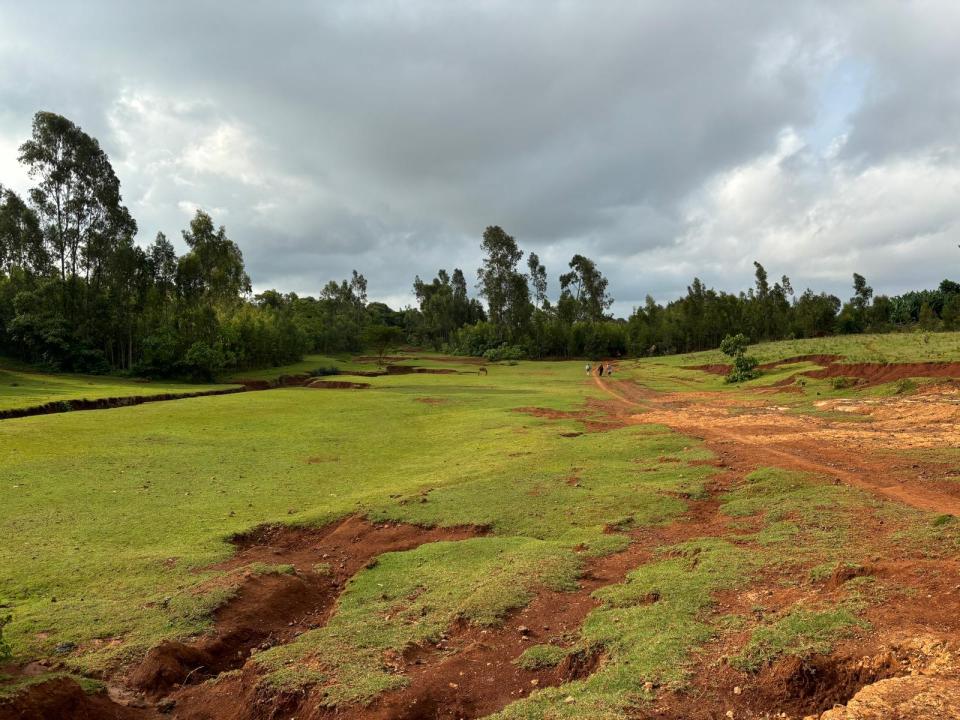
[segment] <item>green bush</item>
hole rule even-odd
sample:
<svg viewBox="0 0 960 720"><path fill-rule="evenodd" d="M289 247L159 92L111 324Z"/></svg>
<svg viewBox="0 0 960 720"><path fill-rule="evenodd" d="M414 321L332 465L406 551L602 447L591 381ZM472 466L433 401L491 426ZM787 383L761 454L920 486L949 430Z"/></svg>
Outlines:
<svg viewBox="0 0 960 720"><path fill-rule="evenodd" d="M727 335L720 344L720 350L725 354L731 357L733 361L731 370L725 379L729 383L740 383L758 377L760 373L756 370L758 362L755 357L746 355L745 351L749 341L745 335L739 333L735 335Z"/></svg>
<svg viewBox="0 0 960 720"><path fill-rule="evenodd" d="M851 388L858 384L858 379L854 377L841 376L832 378L831 383L831 387L835 390L839 390Z"/></svg>
<svg viewBox="0 0 960 720"><path fill-rule="evenodd" d="M497 362L507 360L520 360L526 358L527 354L523 348L518 346L511 346L504 343L498 347L486 350L483 354L484 359L493 362Z"/></svg>
<svg viewBox="0 0 960 720"><path fill-rule="evenodd" d="M216 343L211 345L203 341L197 341L189 348L184 359L184 364L194 378L205 381L212 381L231 361L225 352L222 343Z"/></svg>

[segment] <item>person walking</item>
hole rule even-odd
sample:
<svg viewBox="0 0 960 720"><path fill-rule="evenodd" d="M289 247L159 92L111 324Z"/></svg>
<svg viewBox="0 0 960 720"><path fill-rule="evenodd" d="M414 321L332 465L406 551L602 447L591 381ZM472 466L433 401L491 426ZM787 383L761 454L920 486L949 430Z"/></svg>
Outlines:
<svg viewBox="0 0 960 720"><path fill-rule="evenodd" d="M586 369L586 374L589 376L591 373L591 364L589 363L587 363L585 367Z"/></svg>

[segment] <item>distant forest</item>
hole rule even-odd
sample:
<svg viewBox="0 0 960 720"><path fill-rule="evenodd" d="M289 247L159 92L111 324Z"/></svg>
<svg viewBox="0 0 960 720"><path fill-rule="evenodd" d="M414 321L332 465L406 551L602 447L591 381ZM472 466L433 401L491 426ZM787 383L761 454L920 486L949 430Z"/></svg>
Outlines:
<svg viewBox="0 0 960 720"><path fill-rule="evenodd" d="M548 297L548 272L535 253L523 254L514 238L497 225L486 228L480 244L484 255L476 291L485 304L471 297L462 269L440 270L429 283L417 277L412 285L419 307L396 310L367 298L367 281L358 271L340 282L331 280L316 298L270 290L254 295L240 249L205 211L198 211L182 234L188 250L180 257L162 232L145 249L134 242L138 225L122 202L119 180L98 142L65 117L41 111L33 118L32 137L21 146L19 158L35 184L26 200L0 185L0 354L53 369L86 372L124 371L146 376L212 378L229 371L290 363L309 353L357 352L374 343L387 341L492 359L635 356L666 354L716 348L727 334L743 333L753 342L844 333L953 329L960 327L960 285L945 279L936 290L918 290L894 297L875 295L861 274L853 274L852 296L847 300L809 290L796 295L786 275L771 284L765 267L755 262L755 287L738 294L716 291L694 278L685 296L663 306L649 298L626 319L611 318L607 280L592 260L577 254L559 277L559 294L555 302Z"/></svg>

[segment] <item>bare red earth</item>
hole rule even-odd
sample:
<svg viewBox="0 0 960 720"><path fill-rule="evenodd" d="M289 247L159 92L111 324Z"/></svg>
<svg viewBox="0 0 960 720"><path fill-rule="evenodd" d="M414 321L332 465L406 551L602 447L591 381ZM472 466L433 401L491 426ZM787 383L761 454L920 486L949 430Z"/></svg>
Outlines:
<svg viewBox="0 0 960 720"><path fill-rule="evenodd" d="M820 369L800 372L798 375L819 379L837 377L849 377L861 380L863 385L875 385L910 378L960 378L960 363L952 362L886 363L843 363L841 356L827 355L806 355L786 359L760 365L760 369L775 369L792 363L809 362L825 366ZM697 370L724 375L728 374L731 368L729 364L716 363L696 366L689 366L685 369ZM784 384L792 383L793 378L788 378L780 382Z"/></svg>
<svg viewBox="0 0 960 720"><path fill-rule="evenodd" d="M130 678L132 687L154 695L165 693L177 685L195 683L243 665L253 650L287 642L304 631L325 623L346 581L377 556L386 552L408 550L425 543L443 540L457 540L482 534L479 528L426 528L402 524L373 524L355 516L322 528L296 528L269 526L236 538L237 555L217 569L230 570L256 563L293 565L293 574L246 574L236 596L215 613L215 633L190 642L168 641L152 649Z"/></svg>

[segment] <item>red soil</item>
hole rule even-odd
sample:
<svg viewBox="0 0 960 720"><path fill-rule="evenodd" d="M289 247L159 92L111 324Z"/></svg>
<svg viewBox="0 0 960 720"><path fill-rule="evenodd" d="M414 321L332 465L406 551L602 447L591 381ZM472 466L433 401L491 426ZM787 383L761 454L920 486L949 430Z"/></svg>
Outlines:
<svg viewBox="0 0 960 720"><path fill-rule="evenodd" d="M296 528L268 526L236 538L238 553L216 569L234 570L256 563L293 565L293 574L245 574L236 596L215 613L215 632L191 642L167 641L152 649L130 677L131 686L151 694L162 694L179 684L195 683L225 671L241 667L254 649L288 642L303 631L325 624L346 581L383 552L408 550L428 542L463 539L483 533L479 528L427 528L398 524L375 525L355 516L322 528Z"/></svg>
<svg viewBox="0 0 960 720"><path fill-rule="evenodd" d="M322 687L301 694L265 694L257 685L257 677L248 663L241 674L229 676L215 684L190 688L178 697L178 717L194 720L208 720L228 717L249 720L262 718L295 716L301 720L326 720L333 718L352 720L448 720L483 717L539 688L556 685L590 675L603 660L598 653L575 652L558 667L524 671L513 662L531 645L545 643L566 647L577 634L585 617L598 603L590 594L599 587L622 581L629 570L651 559L653 548L723 528L724 521L718 517L716 501L691 503L691 510L677 523L669 527L644 529L633 533L634 542L624 552L587 561L577 589L569 593L542 589L526 607L509 616L501 627L481 628L458 622L436 646L408 648L405 653L384 657L384 665L410 678L408 687L379 696L370 706L325 707Z"/></svg>
<svg viewBox="0 0 960 720"><path fill-rule="evenodd" d="M67 678L58 678L34 685L9 700L0 700L0 720L138 720L154 717L154 713L149 710L127 707L115 704L105 693L87 695L77 683Z"/></svg>
<svg viewBox="0 0 960 720"><path fill-rule="evenodd" d="M843 363L841 356L827 355L806 355L786 359L760 365L760 369L770 370L794 363L809 362L824 366L820 369L801 372L797 375L820 379L835 377L850 377L859 379L864 385L875 385L910 378L960 378L960 362L879 363ZM707 364L698 366L689 366L685 369L697 370L724 375L730 372L730 364ZM778 384L787 385L793 382L793 377L781 380Z"/></svg>
<svg viewBox="0 0 960 720"><path fill-rule="evenodd" d="M867 385L875 385L910 378L960 378L960 363L946 362L925 362L923 363L902 363L890 364L868 363L847 364L835 363L820 370L806 371L803 375L814 378L843 377L854 377L864 380Z"/></svg>

